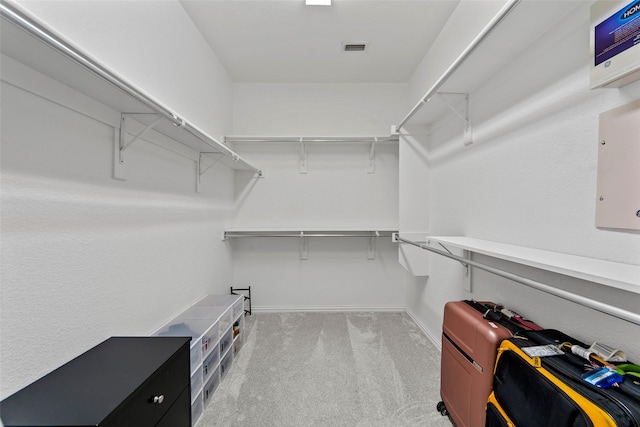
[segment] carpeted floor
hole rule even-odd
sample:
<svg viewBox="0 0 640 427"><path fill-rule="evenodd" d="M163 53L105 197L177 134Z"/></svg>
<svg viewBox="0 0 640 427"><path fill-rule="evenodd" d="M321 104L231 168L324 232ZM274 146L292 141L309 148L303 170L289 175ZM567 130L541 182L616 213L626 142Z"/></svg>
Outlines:
<svg viewBox="0 0 640 427"><path fill-rule="evenodd" d="M405 313L309 313L256 313L246 317L245 342L226 377L211 399L196 427L221 426L390 426L451 426L449 419L440 415L435 408L439 398L439 352Z"/></svg>

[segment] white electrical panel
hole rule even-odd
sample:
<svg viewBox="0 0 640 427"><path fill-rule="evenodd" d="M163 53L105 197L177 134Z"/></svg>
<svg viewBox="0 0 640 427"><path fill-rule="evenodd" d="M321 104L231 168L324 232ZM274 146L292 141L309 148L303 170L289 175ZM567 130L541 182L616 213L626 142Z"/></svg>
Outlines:
<svg viewBox="0 0 640 427"><path fill-rule="evenodd" d="M600 113L598 151L598 167L596 209L596 227L605 228L635 230L640 230L640 99L633 102L609 111Z"/></svg>
<svg viewBox="0 0 640 427"><path fill-rule="evenodd" d="M591 52L591 88L606 87L620 87L640 79L640 0L625 1L599 0L591 6L591 38L590 42Z"/></svg>

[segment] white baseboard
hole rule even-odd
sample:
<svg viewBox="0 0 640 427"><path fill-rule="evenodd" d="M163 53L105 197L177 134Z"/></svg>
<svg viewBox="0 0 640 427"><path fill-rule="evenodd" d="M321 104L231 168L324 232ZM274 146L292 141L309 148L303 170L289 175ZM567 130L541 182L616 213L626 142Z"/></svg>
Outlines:
<svg viewBox="0 0 640 427"><path fill-rule="evenodd" d="M296 312L404 312L406 308L399 306L321 306L252 306L252 312L258 313L262 312L266 313L268 312L273 313Z"/></svg>
<svg viewBox="0 0 640 427"><path fill-rule="evenodd" d="M410 309L406 308L406 312L421 330L430 341L434 344L437 349L441 351L441 345L442 347L440 336L436 337L432 333L417 317Z"/></svg>

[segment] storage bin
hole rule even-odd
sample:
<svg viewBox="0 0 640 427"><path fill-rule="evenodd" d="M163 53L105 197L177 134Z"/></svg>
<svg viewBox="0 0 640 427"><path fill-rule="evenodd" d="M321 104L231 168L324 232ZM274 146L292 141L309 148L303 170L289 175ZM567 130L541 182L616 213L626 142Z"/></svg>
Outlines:
<svg viewBox="0 0 640 427"><path fill-rule="evenodd" d="M232 329L229 329L220 340L220 354L223 358L225 354L229 349L230 349L233 341Z"/></svg>
<svg viewBox="0 0 640 427"><path fill-rule="evenodd" d="M191 406L191 414L192 422L191 424L193 427L202 415L204 409L203 394L201 391L196 397L193 402Z"/></svg>
<svg viewBox="0 0 640 427"><path fill-rule="evenodd" d="M208 319L216 321L224 314L228 307L215 306L209 305L195 305L190 307L178 316L179 318L188 319Z"/></svg>
<svg viewBox="0 0 640 427"><path fill-rule="evenodd" d="M158 330L154 335L157 336L188 336L192 337L191 347L193 352L198 346L194 343L200 343L200 361L207 357L211 350L212 345L215 345L219 333L216 326L212 324L211 320L203 319L186 319L179 316ZM192 354L191 360L197 360L197 356Z"/></svg>
<svg viewBox="0 0 640 427"><path fill-rule="evenodd" d="M225 334L228 330L230 330L233 322L232 313L232 309L230 306L225 313L220 317L219 323L220 329L220 333L221 335Z"/></svg>
<svg viewBox="0 0 640 427"><path fill-rule="evenodd" d="M191 392L192 404L197 396L197 395L201 393L204 381L203 378L202 368L198 367L191 377Z"/></svg>
<svg viewBox="0 0 640 427"><path fill-rule="evenodd" d="M229 369L230 369L233 358L233 352L229 351L223 358L221 362L220 363L220 380L222 381L225 377L227 374Z"/></svg>
<svg viewBox="0 0 640 427"><path fill-rule="evenodd" d="M203 361L202 366L202 376L205 383L210 379L214 372L217 368L220 360L220 355L219 348L217 347L212 350L210 355Z"/></svg>
<svg viewBox="0 0 640 427"><path fill-rule="evenodd" d="M222 333L226 332L226 329L230 327L234 319L244 312L244 296L240 295L210 295L203 298L193 306L209 306L224 307L225 311L228 307L230 309L222 316L220 324L220 332Z"/></svg>
<svg viewBox="0 0 640 427"><path fill-rule="evenodd" d="M199 340L192 339L190 345L190 361L191 373L193 374L196 370L200 368L203 359L202 354L202 347Z"/></svg>
<svg viewBox="0 0 640 427"><path fill-rule="evenodd" d="M235 305L238 301L243 301L244 296L240 295L209 295L204 297L193 305L196 306L210 306L229 307Z"/></svg>
<svg viewBox="0 0 640 427"><path fill-rule="evenodd" d="M233 319L237 319L240 316L244 314L244 297L243 297L234 303L233 308Z"/></svg>
<svg viewBox="0 0 640 427"><path fill-rule="evenodd" d="M211 377L205 384L202 393L203 393L203 397L204 407L208 404L209 400L213 395L215 391L220 383L220 367L216 368Z"/></svg>
<svg viewBox="0 0 640 427"><path fill-rule="evenodd" d="M225 319L224 324L225 326L228 308L218 306L206 305L201 306L192 306L179 315L176 319L183 320L207 320L211 321L212 326L202 337L202 348L203 358L206 358L213 348L217 348L217 346L221 330L219 324L221 319Z"/></svg>
<svg viewBox="0 0 640 427"><path fill-rule="evenodd" d="M233 329L233 347L234 357L238 353L243 344L244 338L244 317L242 316L234 322Z"/></svg>
<svg viewBox="0 0 640 427"><path fill-rule="evenodd" d="M192 425L193 427L201 417L208 402L233 363L234 356L240 348L244 339L244 297L240 295L211 295L205 297L159 329L152 335L159 336L191 336L190 351L191 377L190 381Z"/></svg>

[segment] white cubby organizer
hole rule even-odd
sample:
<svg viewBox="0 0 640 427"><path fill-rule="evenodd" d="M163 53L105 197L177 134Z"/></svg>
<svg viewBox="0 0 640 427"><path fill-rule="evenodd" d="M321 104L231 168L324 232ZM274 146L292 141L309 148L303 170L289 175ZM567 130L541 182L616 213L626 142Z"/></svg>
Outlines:
<svg viewBox="0 0 640 427"><path fill-rule="evenodd" d="M203 413L213 394L230 369L234 357L240 349L244 340L244 295L208 295L200 300L155 332L153 336L188 336L192 337L190 350L191 364L191 397L192 427L196 424Z"/></svg>

